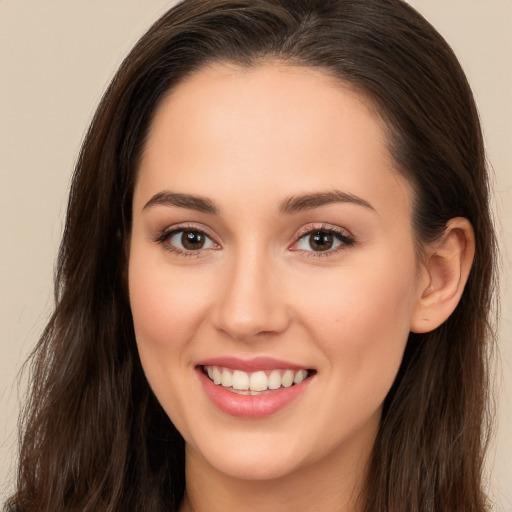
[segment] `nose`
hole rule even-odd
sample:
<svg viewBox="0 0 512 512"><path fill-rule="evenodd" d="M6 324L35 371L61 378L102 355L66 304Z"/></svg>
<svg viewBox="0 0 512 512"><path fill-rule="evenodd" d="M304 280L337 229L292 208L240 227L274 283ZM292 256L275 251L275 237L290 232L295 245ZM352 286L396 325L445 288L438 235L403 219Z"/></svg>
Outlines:
<svg viewBox="0 0 512 512"><path fill-rule="evenodd" d="M263 255L258 251L248 251L243 254L237 256L222 275L222 284L219 288L219 295L213 310L213 321L215 328L233 339L248 341L270 335L285 332L290 322L290 313L285 296L278 269Z"/></svg>

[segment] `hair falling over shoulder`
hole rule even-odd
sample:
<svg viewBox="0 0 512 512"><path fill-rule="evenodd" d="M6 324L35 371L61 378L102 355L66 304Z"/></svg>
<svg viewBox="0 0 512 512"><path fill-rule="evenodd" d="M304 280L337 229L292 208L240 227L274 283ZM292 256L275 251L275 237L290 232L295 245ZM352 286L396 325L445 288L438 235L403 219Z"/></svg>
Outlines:
<svg viewBox="0 0 512 512"><path fill-rule="evenodd" d="M489 207L488 182L481 128L472 94L461 67L448 45L429 23L402 0L185 0L168 11L138 42L120 68L103 97L85 139L73 177L63 237L57 263L54 312L30 359L30 390L21 418L19 462L16 491L4 507L8 512L109 512L178 510L184 491L184 442L151 391L139 361L126 286L126 242L130 232L132 195L138 163L155 109L169 90L191 73L216 60L249 66L268 58L322 70L359 91L372 102L387 127L390 150L398 170L412 185L415 195L414 225L419 245L439 238L448 220L459 215L470 220L476 233L476 252L474 264L460 304L447 322L431 333L411 334L400 371L385 403L380 428L371 459L364 496L365 512L483 512L489 509L482 483L483 460L490 428L489 365L493 339L491 312L495 286L496 245Z"/></svg>

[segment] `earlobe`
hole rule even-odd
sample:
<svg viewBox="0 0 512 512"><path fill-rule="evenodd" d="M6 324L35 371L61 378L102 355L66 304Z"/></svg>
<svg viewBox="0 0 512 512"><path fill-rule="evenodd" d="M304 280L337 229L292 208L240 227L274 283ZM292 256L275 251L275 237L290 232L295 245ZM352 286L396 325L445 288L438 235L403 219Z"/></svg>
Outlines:
<svg viewBox="0 0 512 512"><path fill-rule="evenodd" d="M410 330L417 333L422 333L432 331L444 322L455 309L460 300L471 269L475 251L475 241L474 232L470 222L464 218L457 217L449 221L440 239L427 246L424 260L422 264L422 276L419 282L418 296L412 316Z"/></svg>

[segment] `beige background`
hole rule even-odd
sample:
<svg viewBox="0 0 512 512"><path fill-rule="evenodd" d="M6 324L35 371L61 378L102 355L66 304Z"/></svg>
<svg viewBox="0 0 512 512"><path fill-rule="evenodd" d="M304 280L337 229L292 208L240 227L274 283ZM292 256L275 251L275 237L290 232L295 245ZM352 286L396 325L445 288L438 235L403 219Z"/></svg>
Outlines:
<svg viewBox="0 0 512 512"><path fill-rule="evenodd" d="M103 90L122 59L139 36L173 2L157 0L0 0L0 502L9 491L14 471L17 411L19 396L16 374L46 321L52 302L52 268L60 237L70 175L85 130ZM452 45L467 72L480 108L491 163L495 171L495 194L499 233L502 241L502 318L499 340L501 360L497 366L497 379L499 387L499 427L490 461L492 494L498 511L512 511L512 434L512 351L512 149L512 0L410 0L412 4L430 20Z"/></svg>

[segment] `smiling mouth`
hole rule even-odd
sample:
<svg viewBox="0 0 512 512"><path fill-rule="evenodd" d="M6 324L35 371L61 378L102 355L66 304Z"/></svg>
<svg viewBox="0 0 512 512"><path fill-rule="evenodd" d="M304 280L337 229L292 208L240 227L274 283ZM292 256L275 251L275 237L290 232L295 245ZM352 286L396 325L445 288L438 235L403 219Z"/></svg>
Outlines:
<svg viewBox="0 0 512 512"><path fill-rule="evenodd" d="M304 369L295 370L289 369L276 369L269 371L263 371L247 372L240 370L235 370L225 367L204 365L202 368L203 373L215 384L227 390L237 394L248 395L259 395L273 392L284 388L288 388L301 383L312 375L315 371Z"/></svg>

